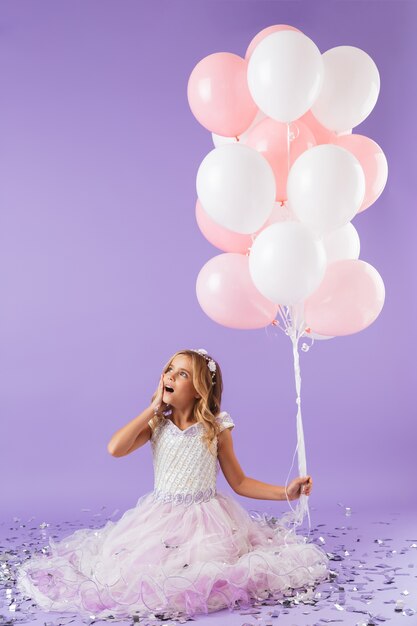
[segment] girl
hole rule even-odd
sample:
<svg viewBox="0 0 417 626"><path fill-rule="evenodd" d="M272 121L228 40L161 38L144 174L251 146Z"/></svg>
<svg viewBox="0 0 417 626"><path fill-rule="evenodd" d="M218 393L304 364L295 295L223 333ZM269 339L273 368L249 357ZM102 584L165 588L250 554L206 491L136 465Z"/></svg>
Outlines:
<svg viewBox="0 0 417 626"><path fill-rule="evenodd" d="M232 417L220 408L223 385L220 367L203 349L177 351L164 368L150 405L143 412L114 434L108 444L108 452L117 458L129 454L151 441L154 470L154 490L140 497L135 507L126 511L118 522L109 521L100 529L79 529L58 543L49 538L52 555L33 556L23 563L18 570L18 588L45 610L82 612L101 617L194 615L239 606L249 607L252 599L266 598L274 592L282 597L287 591L328 579L328 557L319 547L294 534L290 535L283 524L271 524L263 519L255 521L234 498L216 490L216 478L220 466L232 489L239 495L264 500L295 500L302 493L310 495L313 483L310 476L296 478L286 487L261 482L245 475L234 453L231 430L235 426Z"/></svg>

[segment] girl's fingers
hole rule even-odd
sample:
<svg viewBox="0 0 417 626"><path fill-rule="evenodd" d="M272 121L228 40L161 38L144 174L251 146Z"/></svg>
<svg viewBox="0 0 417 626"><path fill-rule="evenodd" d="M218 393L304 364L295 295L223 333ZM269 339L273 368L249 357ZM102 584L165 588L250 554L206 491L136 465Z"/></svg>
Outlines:
<svg viewBox="0 0 417 626"><path fill-rule="evenodd" d="M311 476L307 476L303 477L300 477L301 486L301 490L303 494L309 495L311 491L312 485L312 480Z"/></svg>

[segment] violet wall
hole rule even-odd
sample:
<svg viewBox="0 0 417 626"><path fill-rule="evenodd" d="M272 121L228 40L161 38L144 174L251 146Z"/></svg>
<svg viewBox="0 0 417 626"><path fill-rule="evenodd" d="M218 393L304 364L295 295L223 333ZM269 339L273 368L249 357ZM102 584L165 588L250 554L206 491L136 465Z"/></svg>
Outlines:
<svg viewBox="0 0 417 626"><path fill-rule="evenodd" d="M359 334L315 343L309 353L301 353L302 402L308 471L315 481L309 508L334 509L339 502L354 509L407 508L414 504L416 420L415 400L416 317L416 158L411 139L416 136L416 4L412 2L340 1L120 1L113 0L14 2L3 0L0 7L0 71L2 90L0 106L0 207L1 452L3 517L27 514L75 518L81 508L117 507L124 511L153 486L152 459L149 445L122 459L111 458L105 447L112 433L144 409L156 388L162 365L175 350L185 347L205 347L221 364L225 385L223 408L235 418L235 451L247 476L284 485L296 445L296 409L291 344L282 333L262 330L240 331L216 325L200 309L195 294L195 280L202 265L219 251L204 239L195 221L195 178L200 162L213 147L210 134L195 120L188 106L186 91L189 74L200 58L221 50L243 55L253 35L274 22L294 25L314 40L322 52L337 45L359 46L373 57L381 74L381 94L372 114L353 131L372 137L383 148L389 163L389 183L376 203L353 220L361 239L361 258L376 266L386 285L386 306L374 324ZM288 504L235 497L246 507L284 513ZM218 489L232 491L221 476ZM290 478L298 474L295 462Z"/></svg>

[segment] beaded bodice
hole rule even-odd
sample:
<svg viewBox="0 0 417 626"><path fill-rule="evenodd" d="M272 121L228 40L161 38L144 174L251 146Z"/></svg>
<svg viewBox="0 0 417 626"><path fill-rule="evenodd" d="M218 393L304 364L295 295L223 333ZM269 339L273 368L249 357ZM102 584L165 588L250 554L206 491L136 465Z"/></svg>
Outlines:
<svg viewBox="0 0 417 626"><path fill-rule="evenodd" d="M152 429L151 443L154 469L154 497L165 502L172 502L176 504L188 504L208 500L216 494L216 481L220 465L216 454L211 453L203 439L204 426L198 422L181 431L168 416L154 429L151 419L149 423ZM231 417L226 411L222 411L217 417L221 429L234 427L234 423ZM215 452L217 449L217 437L213 443Z"/></svg>

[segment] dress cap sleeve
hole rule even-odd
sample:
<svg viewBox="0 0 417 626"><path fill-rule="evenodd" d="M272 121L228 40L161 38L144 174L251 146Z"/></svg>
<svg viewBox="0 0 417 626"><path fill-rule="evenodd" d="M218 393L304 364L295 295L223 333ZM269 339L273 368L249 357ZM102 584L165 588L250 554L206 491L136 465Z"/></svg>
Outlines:
<svg viewBox="0 0 417 626"><path fill-rule="evenodd" d="M222 411L216 418L220 426L220 432L221 432L226 428L233 428L234 426L234 422L232 418L228 412L224 411Z"/></svg>

